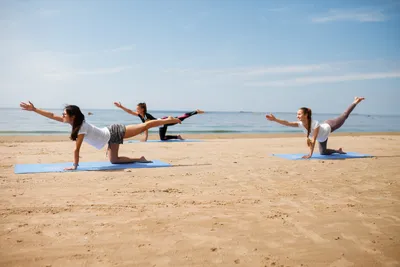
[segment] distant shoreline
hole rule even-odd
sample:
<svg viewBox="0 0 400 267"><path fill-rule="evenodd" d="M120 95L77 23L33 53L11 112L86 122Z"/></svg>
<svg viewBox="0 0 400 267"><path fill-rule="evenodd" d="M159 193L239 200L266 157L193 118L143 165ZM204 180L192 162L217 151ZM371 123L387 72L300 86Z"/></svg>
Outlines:
<svg viewBox="0 0 400 267"><path fill-rule="evenodd" d="M267 114L271 113L276 114L296 114L296 111L218 111L206 110L206 113L230 113L253 114ZM97 108L86 108L82 107L81 109L85 112L85 116L87 112L94 113L89 116L94 116L97 114L93 111L112 111L114 112L119 110L115 108L103 108L105 109ZM179 110L160 110L152 109L147 111L150 113L183 113L188 111L190 109L184 110L185 109ZM352 115L359 116L400 116L400 114L366 114L354 112L353 111ZM342 114L339 112L333 113L325 112L313 112L314 115L335 115ZM0 110L20 110L20 108L14 107L0 107ZM50 111L61 111L62 107L60 108L41 108Z"/></svg>
<svg viewBox="0 0 400 267"><path fill-rule="evenodd" d="M248 139L271 138L299 138L304 137L304 133L295 133L290 132L286 133L221 133L217 134L213 133L205 134L182 134L185 139L209 139L207 140L216 139ZM69 134L61 134L59 135L0 135L0 143L11 142L56 142L69 141ZM400 135L400 132L337 132L332 134L332 139L336 136L346 136L350 137L365 136L396 136ZM159 140L158 134L149 134L149 140ZM131 139L138 139L142 138L142 135L140 135Z"/></svg>
<svg viewBox="0 0 400 267"><path fill-rule="evenodd" d="M201 136L219 135L223 136L230 135L247 135L251 136L260 135L271 137L273 135L303 135L303 132L300 130L276 131L252 132L223 130L207 131L184 131L186 130L179 131L171 130L168 132L172 134L191 135L203 135ZM69 136L70 132L71 131L9 131L0 131L0 137L7 136L16 136L21 137L28 136ZM352 131L338 131L333 134L338 135L380 135L383 133L386 135L399 135L400 131ZM149 136L158 136L158 129L150 129Z"/></svg>

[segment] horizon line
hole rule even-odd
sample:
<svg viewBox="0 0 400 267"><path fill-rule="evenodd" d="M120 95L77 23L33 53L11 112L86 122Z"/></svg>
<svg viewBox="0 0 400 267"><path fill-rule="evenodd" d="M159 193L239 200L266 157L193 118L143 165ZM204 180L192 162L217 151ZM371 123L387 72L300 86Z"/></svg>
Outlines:
<svg viewBox="0 0 400 267"><path fill-rule="evenodd" d="M273 113L278 113L293 114L297 112L291 111L272 111L274 112L261 111L235 110L216 111L210 110L209 111L205 110L205 114L208 113L262 113L266 114ZM385 113L387 114L370 114L353 112L352 115L374 116L400 116L400 113L396 114L396 113L391 114ZM156 112L186 112L189 110L183 109L179 110L179 109L174 110L174 109L155 109L150 112L147 113ZM326 112L313 112L314 114L323 115L336 115L341 113ZM105 108L90 108L90 110L113 111L111 110L115 111L119 109ZM0 107L0 109L11 109L16 110L21 108L13 107ZM59 110L62 108L42 108L40 109L55 110ZM88 111L89 109L84 108Z"/></svg>

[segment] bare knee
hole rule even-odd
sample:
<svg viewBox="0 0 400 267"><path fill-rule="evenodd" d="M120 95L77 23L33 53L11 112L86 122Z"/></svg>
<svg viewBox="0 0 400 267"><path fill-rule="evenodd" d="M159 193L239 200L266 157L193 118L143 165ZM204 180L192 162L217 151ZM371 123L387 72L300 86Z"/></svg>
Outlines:
<svg viewBox="0 0 400 267"><path fill-rule="evenodd" d="M108 154L110 163L115 164L117 164L119 160L119 158L117 154L111 150L110 152L110 150L108 151L109 155Z"/></svg>
<svg viewBox="0 0 400 267"><path fill-rule="evenodd" d="M111 156L110 154L109 159L110 163L115 164L119 163L118 162L118 157L114 156Z"/></svg>
<svg viewBox="0 0 400 267"><path fill-rule="evenodd" d="M109 161L113 164L119 163L118 162L119 158L118 156L119 144L110 144L110 145L107 152L109 159Z"/></svg>

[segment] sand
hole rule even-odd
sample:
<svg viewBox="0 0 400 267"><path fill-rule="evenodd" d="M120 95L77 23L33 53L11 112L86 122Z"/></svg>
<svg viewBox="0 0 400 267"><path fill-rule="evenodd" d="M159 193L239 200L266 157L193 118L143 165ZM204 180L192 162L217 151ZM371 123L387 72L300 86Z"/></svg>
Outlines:
<svg viewBox="0 0 400 267"><path fill-rule="evenodd" d="M308 153L304 138L299 135L229 135L187 136L191 138L205 138L202 143L147 143L125 144L119 149L121 154L162 160L174 165L168 168L83 172L26 174L15 175L13 171L15 163L52 163L72 160L73 143L66 136L40 137L29 136L0 138L0 266L256 266L400 266L400 185L399 181L400 135L396 133L364 134L335 134L330 139L330 145L336 148L342 146L345 150L376 155L372 158L344 160L310 160L294 161L273 157L271 153ZM84 143L81 153L81 161L106 161L104 150L97 150Z"/></svg>

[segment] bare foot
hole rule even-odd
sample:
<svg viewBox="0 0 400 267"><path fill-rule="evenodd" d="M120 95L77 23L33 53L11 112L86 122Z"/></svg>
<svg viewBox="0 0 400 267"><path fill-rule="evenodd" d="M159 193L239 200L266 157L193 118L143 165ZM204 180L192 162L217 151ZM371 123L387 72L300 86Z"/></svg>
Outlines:
<svg viewBox="0 0 400 267"><path fill-rule="evenodd" d="M357 104L364 100L366 98L362 97L355 97L355 99L353 103Z"/></svg>
<svg viewBox="0 0 400 267"><path fill-rule="evenodd" d="M198 109L195 111L199 114L201 114L206 113L202 110Z"/></svg>
<svg viewBox="0 0 400 267"><path fill-rule="evenodd" d="M176 137L180 140L184 140L181 135L179 135Z"/></svg>
<svg viewBox="0 0 400 267"><path fill-rule="evenodd" d="M148 160L143 156L139 158L139 162L142 163L149 163L153 162Z"/></svg>
<svg viewBox="0 0 400 267"><path fill-rule="evenodd" d="M346 152L344 152L342 148L340 148L336 151L340 154L346 154Z"/></svg>

